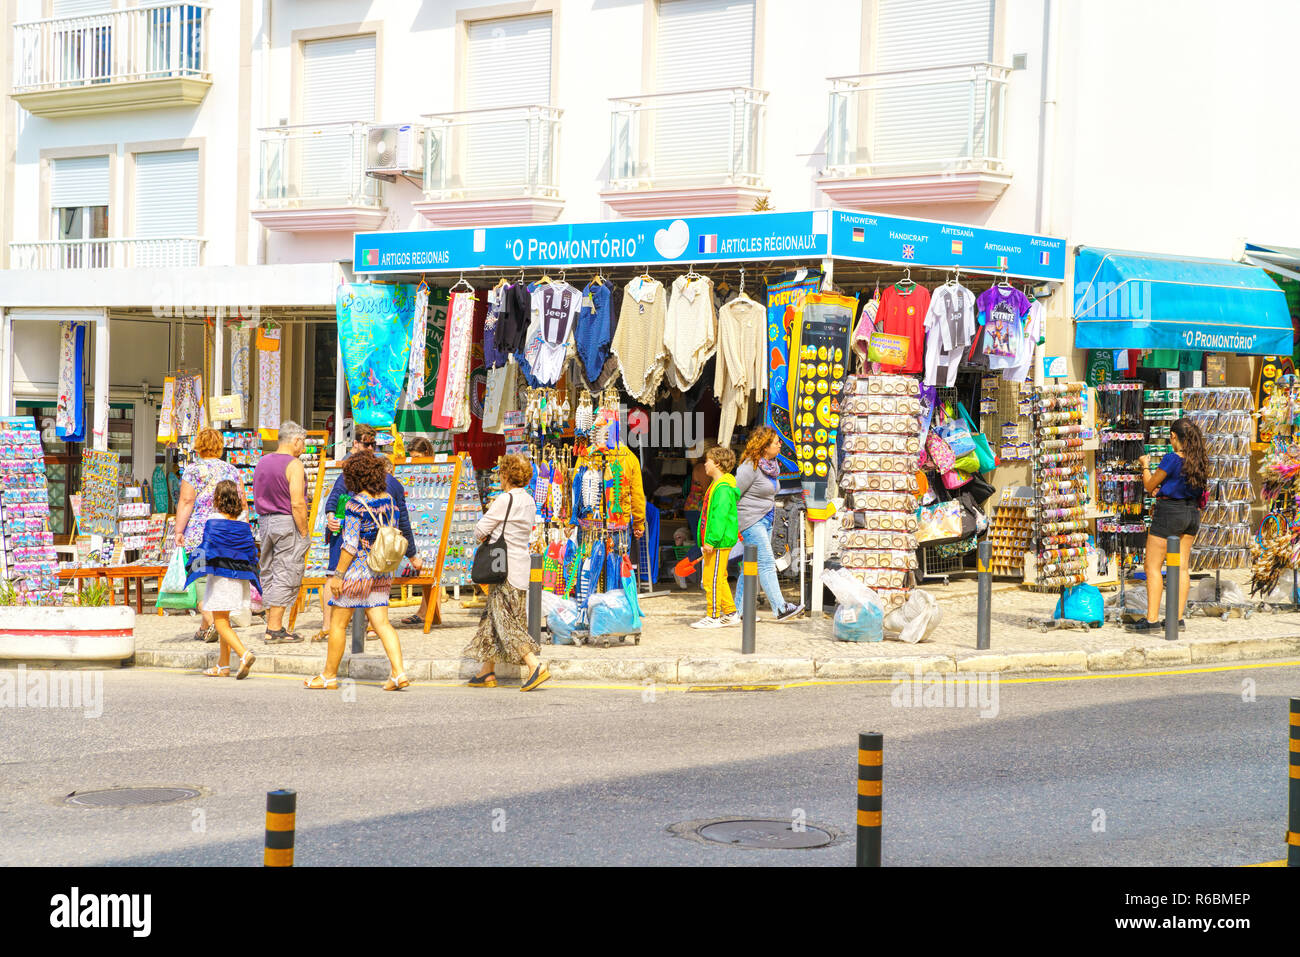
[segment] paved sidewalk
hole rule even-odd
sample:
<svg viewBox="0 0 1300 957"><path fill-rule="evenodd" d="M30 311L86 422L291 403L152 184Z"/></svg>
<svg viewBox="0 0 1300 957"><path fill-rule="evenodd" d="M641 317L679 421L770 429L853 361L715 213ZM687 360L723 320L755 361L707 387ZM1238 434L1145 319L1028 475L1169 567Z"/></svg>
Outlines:
<svg viewBox="0 0 1300 957"><path fill-rule="evenodd" d="M1128 670L1256 659L1300 659L1300 613L1255 611L1250 617L1212 618L1193 616L1179 641L1167 642L1159 634L1137 635L1110 623L1100 629L1040 631L1034 621L1049 617L1055 598L995 582L991 622L991 651L975 651L976 605L974 579L930 589L940 600L944 616L927 641L915 644L888 639L875 643L849 643L833 640L831 618L775 623L766 607L760 607L755 656L741 655L741 628L698 630L688 626L703 613L703 594L697 590L644 600L645 619L641 641L608 647L544 645L543 656L556 679L593 682L711 684L872 678L920 668L926 672L1071 672ZM458 680L473 674L474 663L460 656L479 622L479 609L465 609L450 599L444 605L444 624L425 637L418 628L399 628L408 675L414 680ZM135 665L197 670L215 660L216 645L192 641L196 618L147 615L137 617ZM307 675L317 673L324 661L324 643L264 644L260 618L239 632L258 655L257 671ZM355 661L346 656L340 674L363 679L385 678L389 670L378 641L372 638ZM298 618L297 630L306 637L320 628L319 609L310 609ZM517 674L517 670L498 666L498 676ZM415 610L393 608L394 620Z"/></svg>

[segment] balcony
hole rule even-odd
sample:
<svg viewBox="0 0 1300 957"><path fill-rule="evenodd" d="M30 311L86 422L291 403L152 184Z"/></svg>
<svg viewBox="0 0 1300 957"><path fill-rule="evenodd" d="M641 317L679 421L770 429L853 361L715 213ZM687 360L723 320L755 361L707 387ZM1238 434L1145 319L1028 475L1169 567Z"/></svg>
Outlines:
<svg viewBox="0 0 1300 957"><path fill-rule="evenodd" d="M619 214L631 216L657 216L720 213L747 211L768 192L762 181L762 132L767 92L744 87L624 97L612 101L609 181L600 198Z"/></svg>
<svg viewBox="0 0 1300 957"><path fill-rule="evenodd" d="M155 238L134 238L38 241L38 242L10 242L10 268L24 270L72 270L122 268L167 268L201 266L205 240L197 237L160 237Z"/></svg>
<svg viewBox="0 0 1300 957"><path fill-rule="evenodd" d="M196 106L203 100L212 82L208 67L206 31L210 9L202 4L173 3L129 8L99 14L32 21L14 24L14 72L12 96L21 106L37 116L56 118L117 111Z"/></svg>
<svg viewBox="0 0 1300 957"><path fill-rule="evenodd" d="M817 183L835 205L871 209L894 205L993 202L1006 188L1012 178L1005 161L1005 98L1010 69L989 63L975 63L832 78L826 166Z"/></svg>
<svg viewBox="0 0 1300 957"><path fill-rule="evenodd" d="M268 229L287 231L370 231L379 228L388 214L383 204L382 182L365 173L366 122L269 127L260 130L260 167L258 199L251 215Z"/></svg>
<svg viewBox="0 0 1300 957"><path fill-rule="evenodd" d="M557 148L562 110L547 106L527 106L512 108L486 109L426 115L426 152L424 170L424 200L413 205L429 223L437 227L470 226L555 221L563 207L557 183Z"/></svg>

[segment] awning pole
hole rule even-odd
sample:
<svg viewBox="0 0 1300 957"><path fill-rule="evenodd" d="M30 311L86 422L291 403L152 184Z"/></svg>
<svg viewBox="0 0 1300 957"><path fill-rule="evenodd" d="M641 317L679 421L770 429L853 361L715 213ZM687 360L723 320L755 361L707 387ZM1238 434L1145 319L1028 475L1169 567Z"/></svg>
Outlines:
<svg viewBox="0 0 1300 957"><path fill-rule="evenodd" d="M336 338L336 384L334 430L334 452L333 459L338 460L343 458L344 429L343 425L346 396L346 384L341 343L341 334Z"/></svg>
<svg viewBox="0 0 1300 957"><path fill-rule="evenodd" d="M109 320L107 310L103 308L95 318L95 370L94 393L94 415L92 437L92 446L95 450L108 451L108 433L110 374L109 356L110 347Z"/></svg>
<svg viewBox="0 0 1300 957"><path fill-rule="evenodd" d="M14 415L13 360L13 321L8 310L0 306L0 415Z"/></svg>

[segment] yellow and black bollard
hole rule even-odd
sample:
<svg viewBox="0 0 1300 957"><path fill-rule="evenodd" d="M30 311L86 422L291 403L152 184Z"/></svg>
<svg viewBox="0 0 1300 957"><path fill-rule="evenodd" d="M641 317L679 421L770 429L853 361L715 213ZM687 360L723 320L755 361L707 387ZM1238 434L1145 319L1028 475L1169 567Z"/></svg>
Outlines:
<svg viewBox="0 0 1300 957"><path fill-rule="evenodd" d="M1287 867L1300 867L1300 697L1291 697L1290 702L1289 727L1289 780L1287 850Z"/></svg>
<svg viewBox="0 0 1300 957"><path fill-rule="evenodd" d="M978 543L977 553L977 650L986 650L990 649L990 624L992 584L991 567L991 543L986 540Z"/></svg>
<svg viewBox="0 0 1300 957"><path fill-rule="evenodd" d="M1179 616L1182 556L1181 551L1181 539L1177 536L1169 536L1167 540L1165 586L1166 603L1165 616L1165 631L1164 638L1171 641L1178 640L1179 634L1178 620Z"/></svg>
<svg viewBox="0 0 1300 957"><path fill-rule="evenodd" d="M543 556L539 554L532 554L530 558L530 574L529 587L527 595L527 625L530 637L533 642L540 644L542 617Z"/></svg>
<svg viewBox="0 0 1300 957"><path fill-rule="evenodd" d="M882 787L883 781L883 735L877 732L859 733L856 862L858 867L880 867L881 863Z"/></svg>
<svg viewBox="0 0 1300 957"><path fill-rule="evenodd" d="M264 866L273 867L291 867L294 863L295 824L296 808L296 791L287 789L279 789L267 793L264 860Z"/></svg>

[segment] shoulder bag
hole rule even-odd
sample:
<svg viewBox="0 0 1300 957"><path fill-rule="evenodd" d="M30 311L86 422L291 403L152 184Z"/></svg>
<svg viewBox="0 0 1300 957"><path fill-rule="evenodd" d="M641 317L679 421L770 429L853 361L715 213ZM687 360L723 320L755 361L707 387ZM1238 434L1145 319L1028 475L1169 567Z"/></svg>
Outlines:
<svg viewBox="0 0 1300 957"><path fill-rule="evenodd" d="M477 584L493 585L505 583L508 577L508 551L504 538L504 534L513 502L513 492L507 492L507 511L496 537L480 544L476 549L471 569L471 581Z"/></svg>

